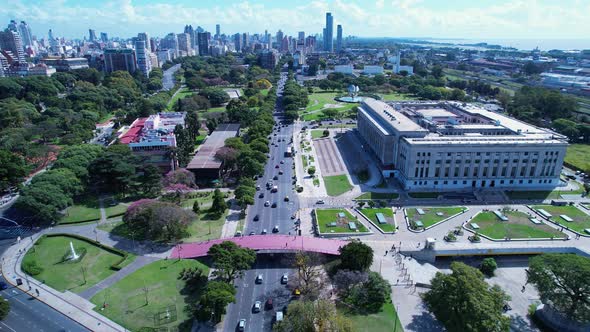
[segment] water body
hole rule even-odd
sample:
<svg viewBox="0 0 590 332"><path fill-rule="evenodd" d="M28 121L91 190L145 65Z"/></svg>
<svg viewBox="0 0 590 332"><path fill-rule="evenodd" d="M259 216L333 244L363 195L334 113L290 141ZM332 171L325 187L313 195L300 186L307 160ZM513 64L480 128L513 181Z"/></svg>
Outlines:
<svg viewBox="0 0 590 332"><path fill-rule="evenodd" d="M420 40L430 41L437 43L467 44L486 43L493 45L498 45L515 48L521 50L532 50L538 47L541 51L546 51L555 49L560 50L590 50L590 39L451 39L425 38Z"/></svg>

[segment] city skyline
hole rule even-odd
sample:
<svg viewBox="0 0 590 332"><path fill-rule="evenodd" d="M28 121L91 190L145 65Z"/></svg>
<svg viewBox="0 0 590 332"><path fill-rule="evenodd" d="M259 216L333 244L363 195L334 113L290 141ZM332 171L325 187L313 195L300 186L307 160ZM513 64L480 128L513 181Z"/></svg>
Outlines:
<svg viewBox="0 0 590 332"><path fill-rule="evenodd" d="M490 1L480 1L475 4L465 0L459 0L449 4L430 0L359 1L345 2L340 0L302 2L293 7L282 3L269 3L258 1L216 1L214 5L198 4L182 1L171 4L156 0L131 1L127 0L90 3L79 1L41 1L15 0L10 7L0 8L0 20L7 21L14 20L27 22L38 39L46 37L48 29L52 29L55 35L70 38L88 37L88 29L107 33L111 36L126 38L136 35L138 31L145 31L154 36L164 37L167 33L181 31L185 24L202 27L214 34L218 23L222 34L232 35L237 32L262 33L266 30L275 32L281 29L286 35L296 35L298 31L304 31L308 34L320 34L325 26L325 12L331 12L334 18L334 25L340 24L346 28L346 35L365 37L460 38L479 39L520 38L524 39L545 38L586 39L585 32L590 30L590 23L585 16L590 10L590 4L577 0L568 0L557 5L549 1L515 1L499 3Z"/></svg>

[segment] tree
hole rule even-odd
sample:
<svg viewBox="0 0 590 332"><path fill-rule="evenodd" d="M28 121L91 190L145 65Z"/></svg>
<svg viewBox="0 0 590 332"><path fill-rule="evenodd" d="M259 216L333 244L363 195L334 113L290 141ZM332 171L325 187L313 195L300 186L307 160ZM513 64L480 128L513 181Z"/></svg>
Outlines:
<svg viewBox="0 0 590 332"><path fill-rule="evenodd" d="M529 265L529 272L527 282L532 283L538 289L542 303L550 303L555 310L564 314L571 319L584 323L590 321L590 288L587 281L590 276L590 259L588 258L573 254L544 254L530 258Z"/></svg>
<svg viewBox="0 0 590 332"><path fill-rule="evenodd" d="M24 178L27 174L28 169L23 157L6 150L0 150L0 193L12 187L16 187L20 185Z"/></svg>
<svg viewBox="0 0 590 332"><path fill-rule="evenodd" d="M195 200L192 207L192 211L198 216L200 213L200 206L198 200Z"/></svg>
<svg viewBox="0 0 590 332"><path fill-rule="evenodd" d="M310 166L307 171L309 175L313 177L316 172L316 168L314 166Z"/></svg>
<svg viewBox="0 0 590 332"><path fill-rule="evenodd" d="M188 112L185 119L185 123L187 132L190 139L193 144L199 134L200 124L198 113L193 111L194 112Z"/></svg>
<svg viewBox="0 0 590 332"><path fill-rule="evenodd" d="M337 311L335 305L329 300L321 299L317 301L294 301L290 303L283 321L276 323L273 327L273 331L286 332L332 331L345 332L351 332L354 330L351 321Z"/></svg>
<svg viewBox="0 0 590 332"><path fill-rule="evenodd" d="M209 281L199 299L199 305L195 315L201 321L206 321L210 320L215 323L221 322L221 317L225 314L227 305L235 301L236 290L231 284L219 281Z"/></svg>
<svg viewBox="0 0 590 332"><path fill-rule="evenodd" d="M491 287L485 282L483 274L478 270L460 262L452 262L451 267L452 274L437 273L431 282L432 288L422 296L427 307L446 328L449 332L457 332L461 331L472 332L487 331L494 332L509 331L510 318L503 314L503 305L511 298L497 285Z"/></svg>
<svg viewBox="0 0 590 332"><path fill-rule="evenodd" d="M137 157L134 156L128 146L124 145L113 145L108 148L106 152L94 160L89 167L91 181L104 191L118 193L126 193L135 180L136 166L138 163Z"/></svg>
<svg viewBox="0 0 590 332"><path fill-rule="evenodd" d="M323 137L328 137L330 134L329 130L327 129L325 129L322 134Z"/></svg>
<svg viewBox="0 0 590 332"><path fill-rule="evenodd" d="M143 192L145 196L149 197L153 197L157 196L161 193L162 187L162 177L159 168L153 165L148 165L143 167L142 174L138 179L139 185L139 189Z"/></svg>
<svg viewBox="0 0 590 332"><path fill-rule="evenodd" d="M323 261L323 257L316 253L302 252L298 252L294 258L293 265L297 270L297 274L294 282L303 295L308 298L313 299L318 297L321 289L325 286L324 274L322 273L321 269Z"/></svg>
<svg viewBox="0 0 590 332"><path fill-rule="evenodd" d="M353 311L365 314L370 313L376 313L380 311L383 305L390 300L391 289L391 285L378 274L379 273L369 271L367 280L362 283L358 283L352 286L346 293L344 297L344 301L349 304Z"/></svg>
<svg viewBox="0 0 590 332"><path fill-rule="evenodd" d="M199 93L199 95L206 97L213 106L219 106L223 104L228 102L230 99L228 95L223 89L217 88L203 88Z"/></svg>
<svg viewBox="0 0 590 332"><path fill-rule="evenodd" d="M0 320L4 320L7 316L10 311L10 305L8 301L6 300L1 296L0 297Z"/></svg>
<svg viewBox="0 0 590 332"><path fill-rule="evenodd" d="M137 236L153 240L175 241L187 235L187 230L189 223L193 221L196 216L190 211L171 203L157 201L149 199L142 199L131 204L123 217L123 221L127 224L128 228Z"/></svg>
<svg viewBox="0 0 590 332"><path fill-rule="evenodd" d="M230 241L225 241L219 244L216 244L210 247L208 254L212 259L215 270L214 272L216 276L227 282L230 282L237 277L242 275L244 270L251 268L255 261L256 257L254 250L248 248L244 248Z"/></svg>
<svg viewBox="0 0 590 332"><path fill-rule="evenodd" d="M497 269L497 264L493 257L484 258L480 266L480 270L485 276L489 277L493 277L494 275L495 270Z"/></svg>
<svg viewBox="0 0 590 332"><path fill-rule="evenodd" d="M341 262L340 267L342 269L354 270L359 271L364 271L368 269L371 265L373 261L373 249L367 245L359 241L353 241L339 249Z"/></svg>
<svg viewBox="0 0 590 332"><path fill-rule="evenodd" d="M362 284L368 281L368 273L364 271L360 271L342 270L342 269L337 271L333 278L334 285L339 292L345 294L354 286L358 284Z"/></svg>
<svg viewBox="0 0 590 332"><path fill-rule="evenodd" d="M169 186L175 184L181 184L191 188L195 188L195 178L194 173L183 168L178 168L178 169L171 171L167 173L164 179L164 185Z"/></svg>
<svg viewBox="0 0 590 332"><path fill-rule="evenodd" d="M246 185L242 183L236 188L236 189L234 193L237 201L240 206L244 209L245 209L247 205L253 205L254 203L254 197L256 192L256 188L254 186Z"/></svg>
<svg viewBox="0 0 590 332"><path fill-rule="evenodd" d="M210 210L213 213L220 216L221 215L226 211L228 207L223 194L219 189L215 189L213 196L213 201Z"/></svg>
<svg viewBox="0 0 590 332"><path fill-rule="evenodd" d="M439 65L434 65L431 70L431 74L437 79L443 77L444 73L443 72L443 68Z"/></svg>

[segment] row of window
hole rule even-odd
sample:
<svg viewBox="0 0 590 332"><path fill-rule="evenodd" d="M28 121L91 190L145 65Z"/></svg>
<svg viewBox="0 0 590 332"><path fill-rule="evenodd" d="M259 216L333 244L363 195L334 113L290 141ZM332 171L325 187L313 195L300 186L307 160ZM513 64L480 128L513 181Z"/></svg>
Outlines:
<svg viewBox="0 0 590 332"><path fill-rule="evenodd" d="M493 152L454 152L456 153L450 152L437 152L436 155L441 158L445 153L447 157L451 157L454 153L457 156L463 156L461 155L469 156L473 154L476 156L481 156L483 153L486 156L491 156ZM417 152L415 157L431 157L431 152ZM555 156L555 157L559 156L559 151L545 151L545 156ZM530 154L534 156L538 156L540 152L517 152L514 154L524 154L524 156L528 156ZM503 153L499 152L495 152L495 156L499 156ZM503 152L506 154L510 154L512 152Z"/></svg>
<svg viewBox="0 0 590 332"><path fill-rule="evenodd" d="M460 167L454 167L451 174L451 167L446 167L443 169L439 167L434 167L434 177L449 177L452 175L452 177L478 177L480 176L485 177L490 176L494 177L499 176L504 177L508 176L512 177L519 176L550 176L555 174L556 166L542 166L540 174L536 174L536 165L531 165L530 169L526 165L519 168L516 166L511 167L503 166L502 168L496 167L485 167L481 168L481 175L479 167L465 167L461 169ZM419 178L430 177L430 167L416 167L414 170L414 177Z"/></svg>
<svg viewBox="0 0 590 332"><path fill-rule="evenodd" d="M429 181L414 181L413 184L416 185L428 185ZM499 181L501 185L506 184L507 181L510 184L515 184L515 180L501 180ZM538 180L538 184L549 184L553 182L553 180ZM448 185L450 181L444 180L446 181L442 181L442 185ZM456 185L460 182L455 180L456 181L452 181L452 185ZM435 185L439 185L440 181L433 181L434 186ZM518 184L524 184L524 180L518 180ZM533 180L527 180L528 185L529 184L533 184ZM467 185L468 181L462 181L462 185Z"/></svg>

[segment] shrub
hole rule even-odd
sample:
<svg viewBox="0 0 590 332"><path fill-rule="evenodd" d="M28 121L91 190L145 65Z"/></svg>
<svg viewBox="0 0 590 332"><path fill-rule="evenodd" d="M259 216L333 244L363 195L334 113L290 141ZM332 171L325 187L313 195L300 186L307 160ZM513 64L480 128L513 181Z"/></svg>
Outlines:
<svg viewBox="0 0 590 332"><path fill-rule="evenodd" d="M497 264L494 258L488 257L483 260L480 266L480 271L485 275L488 277L493 277L494 273L497 268Z"/></svg>
<svg viewBox="0 0 590 332"><path fill-rule="evenodd" d="M23 261L22 268L24 272L32 276L40 275L43 271L43 267L39 266L35 259L30 259L32 260L27 260Z"/></svg>

